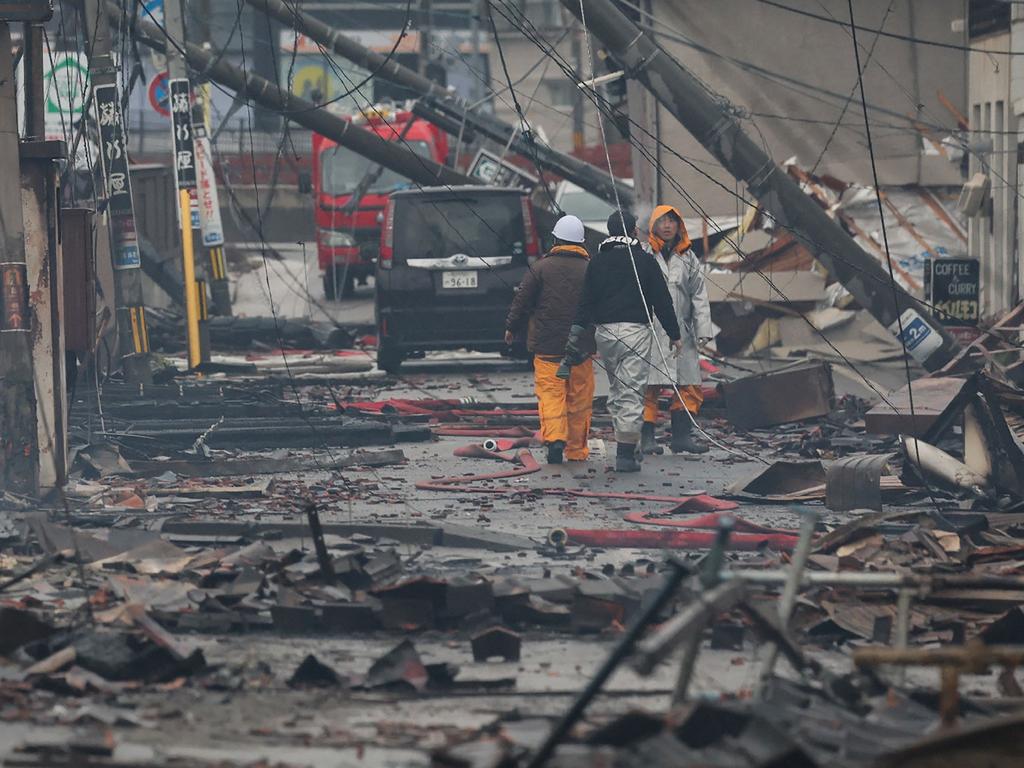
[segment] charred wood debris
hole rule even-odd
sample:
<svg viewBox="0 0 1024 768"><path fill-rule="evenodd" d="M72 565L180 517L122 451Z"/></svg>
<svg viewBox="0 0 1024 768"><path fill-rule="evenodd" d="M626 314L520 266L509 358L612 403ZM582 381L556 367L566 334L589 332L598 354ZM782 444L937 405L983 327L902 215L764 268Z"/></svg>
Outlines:
<svg viewBox="0 0 1024 768"><path fill-rule="evenodd" d="M714 453L714 461L756 468L720 492L662 496L522 482L541 469L529 450L538 419L532 404L388 397L386 382L371 374L328 372L296 382L267 371L131 388L111 381L104 387L102 418L92 406L96 392L80 391L72 425L74 472L64 491L41 506L7 493L0 518L0 720L132 727L147 724L130 702L141 692L185 688L214 691L275 688L408 697L515 692L515 663L528 656L531 638L593 636L610 643L609 655L561 722L514 712L475 732L463 731L431 752L436 766L624 765L645 761L732 766L793 765L932 765L939 758L1013 760L1023 693L1013 671L1024 659L1024 449L1024 395L1005 366L968 374L924 377L913 382L914 412L906 388L875 404L836 395L829 362L800 359L757 373L707 364L709 432L735 451ZM293 668L272 671L265 663L210 663L201 647L207 637L385 638L393 647L364 670L341 670L311 651ZM456 437L456 457L496 461L497 472L420 479L414 486L422 498L441 490L479 509L479 525L452 524L441 514L418 516L381 476L408 463L407 449L447 450ZM615 498L627 514L617 528L556 527L540 537L490 530L488 518L548 499ZM668 708L589 715L587 706L618 667L667 681ZM752 670L747 687L690 696L690 680L707 651L728 653ZM44 765L88 754L91 762L116 764L110 742L85 741L26 747L17 764ZM458 664L425 660L416 646L419 637L441 637L461 652L466 669L504 660L508 676L462 676ZM637 554L620 565L600 564L600 554L625 547ZM788 512L792 527L765 526L765 509ZM907 680L911 666L934 672L934 686ZM594 430L605 437L611 424L598 402ZM972 693L970 679L994 676L995 685Z"/></svg>

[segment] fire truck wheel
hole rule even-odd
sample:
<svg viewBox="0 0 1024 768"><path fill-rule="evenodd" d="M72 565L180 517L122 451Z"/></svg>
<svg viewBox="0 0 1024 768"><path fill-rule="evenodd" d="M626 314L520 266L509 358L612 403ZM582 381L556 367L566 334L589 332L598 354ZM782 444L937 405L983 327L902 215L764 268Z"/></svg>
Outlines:
<svg viewBox="0 0 1024 768"><path fill-rule="evenodd" d="M391 375L397 375L401 368L404 358L403 354L386 343L381 343L378 349L377 356L377 367L382 370Z"/></svg>
<svg viewBox="0 0 1024 768"><path fill-rule="evenodd" d="M335 301L338 297L339 288L343 298L350 298L354 295L355 289L355 276L350 273L346 274L344 270L339 274L334 267L329 267L324 271L323 280L323 284L324 294L327 300Z"/></svg>

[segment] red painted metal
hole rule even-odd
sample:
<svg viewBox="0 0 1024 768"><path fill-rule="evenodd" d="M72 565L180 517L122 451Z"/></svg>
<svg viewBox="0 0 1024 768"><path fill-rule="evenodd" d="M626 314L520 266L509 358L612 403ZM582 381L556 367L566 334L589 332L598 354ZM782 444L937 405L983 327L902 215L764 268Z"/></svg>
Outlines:
<svg viewBox="0 0 1024 768"><path fill-rule="evenodd" d="M614 548L709 549L716 540L718 534L714 531L636 530L631 529L565 529L569 544ZM793 551L798 537L779 534L734 533L730 536L729 545L730 550L753 551L768 547L781 551Z"/></svg>

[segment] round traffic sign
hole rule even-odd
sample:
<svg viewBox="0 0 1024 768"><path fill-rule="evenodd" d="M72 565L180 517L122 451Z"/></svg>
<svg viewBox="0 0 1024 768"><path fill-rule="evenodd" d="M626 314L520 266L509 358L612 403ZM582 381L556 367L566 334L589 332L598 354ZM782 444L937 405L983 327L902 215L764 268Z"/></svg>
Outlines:
<svg viewBox="0 0 1024 768"><path fill-rule="evenodd" d="M169 104L168 72L164 71L157 74L152 78L148 87L148 97L150 105L156 112L164 117L170 117Z"/></svg>

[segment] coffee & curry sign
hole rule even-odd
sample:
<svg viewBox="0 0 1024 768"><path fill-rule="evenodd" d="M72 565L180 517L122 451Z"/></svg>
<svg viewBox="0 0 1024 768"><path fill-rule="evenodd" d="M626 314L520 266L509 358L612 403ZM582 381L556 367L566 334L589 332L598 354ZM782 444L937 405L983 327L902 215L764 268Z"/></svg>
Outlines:
<svg viewBox="0 0 1024 768"><path fill-rule="evenodd" d="M951 326L976 325L980 316L980 264L977 259L961 258L930 259L927 263L925 278L926 294L933 310L943 324Z"/></svg>

